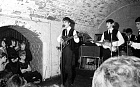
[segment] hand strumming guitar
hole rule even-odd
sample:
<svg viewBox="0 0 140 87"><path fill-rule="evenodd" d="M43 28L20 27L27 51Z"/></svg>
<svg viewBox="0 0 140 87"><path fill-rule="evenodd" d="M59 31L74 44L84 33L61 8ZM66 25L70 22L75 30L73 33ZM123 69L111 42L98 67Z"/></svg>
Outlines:
<svg viewBox="0 0 140 87"><path fill-rule="evenodd" d="M97 46L101 46L106 49L108 48L112 51L116 52L117 50L117 46L112 46L112 44L114 41L111 43L110 41L106 40L102 42L93 40L94 39L88 39L88 41L93 41L91 42L97 44Z"/></svg>
<svg viewBox="0 0 140 87"><path fill-rule="evenodd" d="M112 44L108 41L104 41L104 45L107 46L111 47Z"/></svg>

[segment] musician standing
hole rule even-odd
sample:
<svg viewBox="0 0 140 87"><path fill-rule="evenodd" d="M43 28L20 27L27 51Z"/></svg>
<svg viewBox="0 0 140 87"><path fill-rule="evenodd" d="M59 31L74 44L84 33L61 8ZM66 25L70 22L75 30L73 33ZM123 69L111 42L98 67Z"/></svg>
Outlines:
<svg viewBox="0 0 140 87"><path fill-rule="evenodd" d="M134 42L130 42L131 48L132 46L135 50L134 52L134 56L135 56L140 58L140 17L138 17L138 19L137 17L135 21L136 25L137 29L138 29L138 33L137 40Z"/></svg>
<svg viewBox="0 0 140 87"><path fill-rule="evenodd" d="M63 65L60 65L61 69L61 73L63 78L62 79L63 82L61 83L66 87L71 87L74 81L73 76L74 71L73 70L75 69L72 69L74 65L75 60L74 58L74 54L75 46L74 48L75 43L78 43L79 41L79 37L78 37L75 29L74 31L74 27L71 25L73 24L71 19L69 17L65 17L64 19L63 17L63 24L62 26L63 30L62 32L57 39L57 41L63 44L62 49L62 60L61 64ZM72 37L72 36L74 37L69 40L68 39L68 42L65 37ZM68 43L64 45L63 43L65 42L67 41L67 42Z"/></svg>
<svg viewBox="0 0 140 87"><path fill-rule="evenodd" d="M104 61L112 56L118 55L116 54L118 53L117 50L115 50L114 51L113 46L114 48L119 46L124 43L124 41L123 37L118 29L114 29L114 20L113 19L109 19L107 20L106 21L106 25L108 30L104 32L103 33L101 37L100 43L101 42L105 42L103 45L102 55L103 59L103 61ZM95 43L99 46L102 44ZM109 42L106 42L107 41Z"/></svg>
<svg viewBox="0 0 140 87"><path fill-rule="evenodd" d="M132 56L135 50L134 51L134 47L133 49L129 44L130 40L131 41L135 42L137 38L136 39L136 35L134 35L132 29L131 28L127 28L126 30L126 34L125 43L127 50L126 48L127 56Z"/></svg>

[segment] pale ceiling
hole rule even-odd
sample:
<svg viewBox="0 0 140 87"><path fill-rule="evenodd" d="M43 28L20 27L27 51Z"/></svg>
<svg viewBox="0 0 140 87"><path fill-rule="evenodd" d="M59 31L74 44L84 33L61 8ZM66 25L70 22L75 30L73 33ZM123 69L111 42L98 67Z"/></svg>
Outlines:
<svg viewBox="0 0 140 87"><path fill-rule="evenodd" d="M67 16L71 18L78 24L92 27L94 28L100 25L106 17L116 10L126 5L138 2L140 0L0 0L0 12L2 13L15 15L24 17L28 17L31 19L34 17L46 19L52 20L61 21L63 17Z"/></svg>

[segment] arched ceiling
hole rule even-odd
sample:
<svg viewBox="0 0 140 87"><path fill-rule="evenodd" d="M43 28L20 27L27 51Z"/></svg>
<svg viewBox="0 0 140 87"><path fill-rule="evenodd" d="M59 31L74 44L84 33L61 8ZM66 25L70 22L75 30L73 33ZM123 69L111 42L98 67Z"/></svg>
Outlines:
<svg viewBox="0 0 140 87"><path fill-rule="evenodd" d="M47 19L61 21L63 17L67 16L72 18L77 24L80 24L88 26L93 26L93 27L98 25L111 13L115 10L125 5L133 3L140 1L140 0L1 0L0 3L0 8L1 13L6 13L6 11L8 11L12 13L10 14L14 14L18 16L24 16L28 15L31 19L34 17L42 18Z"/></svg>
<svg viewBox="0 0 140 87"><path fill-rule="evenodd" d="M9 25L7 26L0 27L0 34L4 33L12 29L13 30L15 30L20 33L26 38L27 38L30 43L38 43L43 44L41 42L43 41L39 40L41 39L37 37L39 36L35 33L25 28L18 26Z"/></svg>

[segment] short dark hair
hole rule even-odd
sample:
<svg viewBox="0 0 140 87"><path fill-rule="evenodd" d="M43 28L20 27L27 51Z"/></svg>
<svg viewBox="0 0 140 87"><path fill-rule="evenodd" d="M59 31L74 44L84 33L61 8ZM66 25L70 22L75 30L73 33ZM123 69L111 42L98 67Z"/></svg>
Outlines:
<svg viewBox="0 0 140 87"><path fill-rule="evenodd" d="M21 46L23 44L27 45L26 44L26 42L24 41L20 41Z"/></svg>
<svg viewBox="0 0 140 87"><path fill-rule="evenodd" d="M118 30L119 28L119 23L118 22L114 22L114 24L113 28Z"/></svg>
<svg viewBox="0 0 140 87"><path fill-rule="evenodd" d="M64 16L63 21L69 21L67 22L72 23L72 21L69 17L65 17Z"/></svg>
<svg viewBox="0 0 140 87"><path fill-rule="evenodd" d="M106 20L106 23L110 22L111 24L115 22L114 21L113 19L110 19Z"/></svg>
<svg viewBox="0 0 140 87"><path fill-rule="evenodd" d="M7 59L7 54L3 52L1 52L0 57L1 58L5 56Z"/></svg>
<svg viewBox="0 0 140 87"><path fill-rule="evenodd" d="M11 38L8 38L7 43L8 41L7 45L9 46L12 45L12 41L16 42L15 41L17 40L13 37L9 37Z"/></svg>
<svg viewBox="0 0 140 87"><path fill-rule="evenodd" d="M131 28L127 28L126 31L126 33L133 33L132 29Z"/></svg>
<svg viewBox="0 0 140 87"><path fill-rule="evenodd" d="M139 17L137 18L136 18L135 22L140 22L140 17Z"/></svg>

